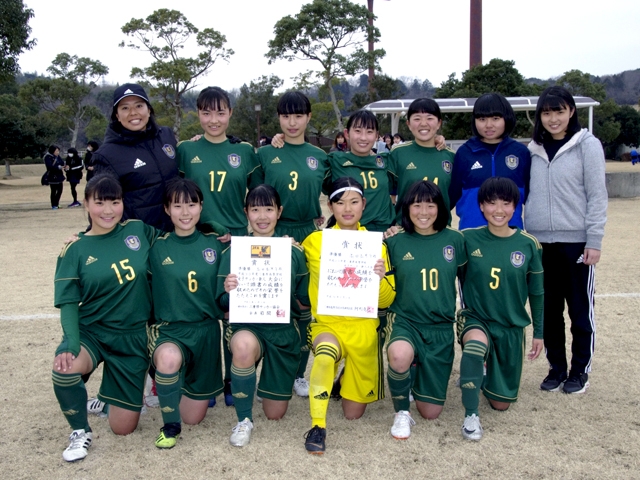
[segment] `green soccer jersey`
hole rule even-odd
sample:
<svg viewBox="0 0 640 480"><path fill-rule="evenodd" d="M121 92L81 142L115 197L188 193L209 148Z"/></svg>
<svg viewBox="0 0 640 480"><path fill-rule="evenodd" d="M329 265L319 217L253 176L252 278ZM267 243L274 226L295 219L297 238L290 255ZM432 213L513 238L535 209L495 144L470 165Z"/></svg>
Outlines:
<svg viewBox="0 0 640 480"><path fill-rule="evenodd" d="M327 155L323 150L308 143L297 145L285 143L284 147L280 148L266 146L258 150L258 155L262 171L258 171L251 184L265 183L274 187L280 196L283 208L282 215L278 223L288 223L295 224L310 221L322 215L319 200L323 181L329 174L329 166Z"/></svg>
<svg viewBox="0 0 640 480"><path fill-rule="evenodd" d="M85 327L95 324L115 329L128 330L144 327L150 316L151 308L151 293L147 276L149 252L158 231L138 220L129 220L118 225L106 235L87 235L80 232L78 240L67 245L58 257L55 278L55 306L59 308L65 304L79 303L79 325Z"/></svg>
<svg viewBox="0 0 640 480"><path fill-rule="evenodd" d="M428 180L438 185L442 192L445 204L449 210L450 206L448 191L451 180L451 174L455 155L453 151L446 149L439 151L434 147L423 147L414 142L406 142L393 149L389 155L389 169L397 178L397 193L398 197L397 208L399 209L403 197L413 183L420 180ZM399 210L396 215L396 222L400 223L402 214Z"/></svg>
<svg viewBox="0 0 640 480"><path fill-rule="evenodd" d="M247 227L247 220L244 211L244 201L251 176L259 167L258 159L252 146L245 142L232 144L227 140L219 144L210 143L204 136L197 141L185 141L180 143L177 148L179 170L183 173L185 177L195 181L203 192L204 198L201 222L205 223L214 220L231 229L241 229Z"/></svg>
<svg viewBox="0 0 640 480"><path fill-rule="evenodd" d="M468 258L468 262L462 289L464 306L467 310L465 315L489 322L494 321L505 327L525 327L532 322L525 308L528 295L540 295L544 293L543 285L542 248L536 238L517 228L514 234L508 237L498 237L490 233L487 226L463 230Z"/></svg>
<svg viewBox="0 0 640 480"><path fill-rule="evenodd" d="M152 282L154 314L157 321L170 322L178 321L187 322L197 322L207 318L216 319L223 317L216 303L217 278L223 246L216 238L216 234L203 234L197 230L192 234L185 237L178 236L174 233L165 234L158 239L150 251L149 264Z"/></svg>
<svg viewBox="0 0 640 480"><path fill-rule="evenodd" d="M290 319L291 321L309 316L308 309L303 313L298 305L297 300L303 305L309 306L310 302L308 294L309 276L304 249L299 244L292 244L291 253L291 312ZM220 303L225 310L228 309L229 299L224 288L224 280L230 272L230 247L227 247L223 252L221 265L218 274L218 295L221 299Z"/></svg>
<svg viewBox="0 0 640 480"><path fill-rule="evenodd" d="M402 232L385 240L395 276L396 298L388 310L413 322L430 325L454 322L456 305L456 277L458 269L467 262L467 258L463 236L459 231L449 228L445 229L432 235Z"/></svg>
<svg viewBox="0 0 640 480"><path fill-rule="evenodd" d="M361 157L349 152L333 152L328 155L331 172L331 182L341 177L352 177L364 186L364 196L366 200L366 206L360 224L364 226L372 224L382 225L385 229L392 224L395 215L390 196L392 190L394 179L387 169L388 157L386 153ZM325 185L325 191L329 190L328 181Z"/></svg>

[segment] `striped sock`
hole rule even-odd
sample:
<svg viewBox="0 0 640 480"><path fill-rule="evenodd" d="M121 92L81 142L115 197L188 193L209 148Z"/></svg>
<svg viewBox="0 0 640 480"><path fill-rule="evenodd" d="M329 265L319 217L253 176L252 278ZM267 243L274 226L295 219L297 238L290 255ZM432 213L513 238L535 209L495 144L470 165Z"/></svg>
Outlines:
<svg viewBox="0 0 640 480"><path fill-rule="evenodd" d="M474 414L478 415L479 395L483 380L483 368L484 360L487 350L487 345L479 341L471 340L465 343L460 364L460 384L462 395L462 402L465 409L465 415L468 416Z"/></svg>
<svg viewBox="0 0 640 480"><path fill-rule="evenodd" d="M181 390L182 382L180 372L176 372L169 374L163 374L156 370L155 377L157 394L160 405L163 421L165 424L172 423L180 423L181 421L179 406L182 394Z"/></svg>
<svg viewBox="0 0 640 480"><path fill-rule="evenodd" d="M231 379L231 386L238 422L248 418L253 422L252 413L252 408L256 384L256 370L254 365L247 368L240 368L232 364L230 369Z"/></svg>
<svg viewBox="0 0 640 480"><path fill-rule="evenodd" d="M389 366L387 373L387 378L395 411L397 412L402 411L408 411L410 407L409 395L411 386L411 379L410 370L403 372L397 372Z"/></svg>
<svg viewBox="0 0 640 480"><path fill-rule="evenodd" d="M82 381L81 374L63 374L52 370L53 389L62 411L69 424L73 430L83 429L87 432L92 431L88 424L87 413L87 394L84 382Z"/></svg>
<svg viewBox="0 0 640 480"><path fill-rule="evenodd" d="M321 342L315 348L315 358L312 367L310 377L310 391L309 398L312 421L312 427L317 425L322 428L326 428L326 414L334 377L335 373L335 364L339 361L338 354L338 347L332 343L326 342Z"/></svg>

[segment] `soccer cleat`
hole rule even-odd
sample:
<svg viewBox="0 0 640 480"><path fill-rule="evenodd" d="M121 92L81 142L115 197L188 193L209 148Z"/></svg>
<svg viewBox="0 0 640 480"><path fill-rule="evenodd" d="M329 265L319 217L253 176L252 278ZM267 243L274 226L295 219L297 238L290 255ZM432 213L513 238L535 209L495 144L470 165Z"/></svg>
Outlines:
<svg viewBox="0 0 640 480"><path fill-rule="evenodd" d="M224 389L224 393L225 405L229 407L234 405L234 400L231 389L231 381L229 380L225 380Z"/></svg>
<svg viewBox="0 0 640 480"><path fill-rule="evenodd" d="M180 423L168 423L161 428L160 433L157 437L155 441L155 447L163 449L169 449L174 447L181 432L181 427Z"/></svg>
<svg viewBox="0 0 640 480"><path fill-rule="evenodd" d="M238 422L238 424L232 429L232 433L230 437L230 444L237 447L243 447L247 445L250 441L252 429L254 428L252 421L248 418L246 418L242 421Z"/></svg>
<svg viewBox="0 0 640 480"><path fill-rule="evenodd" d="M88 449L92 443L92 432L87 432L83 429L74 430L69 437L69 446L64 451L62 455L64 460L68 462L72 462L84 459L88 453Z"/></svg>
<svg viewBox="0 0 640 480"><path fill-rule="evenodd" d="M296 378L294 382L294 391L298 397L308 397L310 388L309 383L305 378L301 377L302 378Z"/></svg>
<svg viewBox="0 0 640 480"><path fill-rule="evenodd" d="M579 394L584 393L590 384L588 380L588 373L576 374L570 373L569 377L565 382L563 388L563 392L569 394Z"/></svg>
<svg viewBox="0 0 640 480"><path fill-rule="evenodd" d="M559 391L562 387L567 378L566 372L559 373L558 371L550 370L547 376L540 385L540 389L545 391L554 392Z"/></svg>
<svg viewBox="0 0 640 480"><path fill-rule="evenodd" d="M393 437L398 440L405 440L409 438L411 433L411 427L417 423L412 419L410 412L406 411L400 411L395 414L394 422L391 428L390 432Z"/></svg>
<svg viewBox="0 0 640 480"><path fill-rule="evenodd" d="M81 206L80 202L76 201L72 202L72 203L68 205L68 208L80 207Z"/></svg>
<svg viewBox="0 0 640 480"><path fill-rule="evenodd" d="M87 401L87 413L90 414L100 415L103 411L106 404L98 399L96 398L92 398Z"/></svg>
<svg viewBox="0 0 640 480"><path fill-rule="evenodd" d="M308 453L320 455L324 454L325 450L326 429L320 427L316 425L310 430L305 433L305 448Z"/></svg>
<svg viewBox="0 0 640 480"><path fill-rule="evenodd" d="M464 438L471 440L478 441L482 438L483 434L483 429L480 423L480 418L475 414L466 416L462 428L462 434Z"/></svg>

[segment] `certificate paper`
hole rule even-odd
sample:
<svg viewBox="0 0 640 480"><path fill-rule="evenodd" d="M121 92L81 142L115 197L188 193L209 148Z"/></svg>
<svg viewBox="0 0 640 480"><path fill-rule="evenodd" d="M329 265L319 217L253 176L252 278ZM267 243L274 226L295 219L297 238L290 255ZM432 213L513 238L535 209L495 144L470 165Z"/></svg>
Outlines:
<svg viewBox="0 0 640 480"><path fill-rule="evenodd" d="M373 272L376 261L381 257L382 243L382 233L378 232L357 231L333 229L325 229L322 233L322 240L317 314L371 318L377 318L380 277Z"/></svg>
<svg viewBox="0 0 640 480"><path fill-rule="evenodd" d="M230 302L229 323L269 323L288 324L290 320L291 297L290 292L291 284L291 239L274 237L249 237L233 236L231 242L230 272L238 276L238 288L230 292Z"/></svg>

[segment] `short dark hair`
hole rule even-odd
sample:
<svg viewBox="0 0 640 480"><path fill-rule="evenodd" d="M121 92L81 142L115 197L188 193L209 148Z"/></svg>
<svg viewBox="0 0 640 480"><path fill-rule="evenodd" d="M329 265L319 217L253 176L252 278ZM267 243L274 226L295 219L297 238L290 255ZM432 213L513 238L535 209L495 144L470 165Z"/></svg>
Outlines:
<svg viewBox="0 0 640 480"><path fill-rule="evenodd" d="M78 153L77 149L76 149L72 147L70 148L69 148L67 152L73 154L77 156L78 154Z"/></svg>
<svg viewBox="0 0 640 480"><path fill-rule="evenodd" d="M365 110L358 110L350 116L347 122L346 129L349 130L352 128L360 128L371 129L379 131L379 126L377 118L371 111Z"/></svg>
<svg viewBox="0 0 640 480"><path fill-rule="evenodd" d="M446 228L449 220L449 212L446 206L443 195L439 187L431 181L424 180L420 180L413 183L402 198L400 203L401 217L401 224L404 230L410 233L415 232L415 227L410 217L410 208L412 204L417 203L425 202L436 203L438 210L437 216L433 226L436 231L441 231Z"/></svg>
<svg viewBox="0 0 640 480"><path fill-rule="evenodd" d="M300 92L294 91L283 93L277 104L277 111L278 115L287 115L302 114L307 115L311 113L311 105L307 96Z"/></svg>
<svg viewBox="0 0 640 480"><path fill-rule="evenodd" d="M568 90L559 86L554 86L545 89L539 97L536 109L533 135L533 139L537 144L541 144L546 140L550 138L550 134L543 126L541 120L541 113L547 111L560 111L566 108L575 110L569 121L567 128L567 134L570 138L581 129L577 114L575 100Z"/></svg>
<svg viewBox="0 0 640 480"><path fill-rule="evenodd" d="M509 178L501 177L490 177L483 182L478 192L478 204L487 203L493 201L500 200L513 203L516 207L519 203L520 199L520 192L515 182Z"/></svg>
<svg viewBox="0 0 640 480"><path fill-rule="evenodd" d="M404 142L404 138L401 134L397 133L393 135L393 139L398 138L399 138L401 142Z"/></svg>
<svg viewBox="0 0 640 480"><path fill-rule="evenodd" d="M172 203L189 203L187 202L199 203L203 203L203 194L200 188L193 180L179 177L177 177L168 182L163 195L163 203L164 207L169 208Z"/></svg>
<svg viewBox="0 0 640 480"><path fill-rule="evenodd" d="M247 195L245 202L245 208L248 209L252 207L264 207L273 206L275 205L278 210L282 206L280 197L277 191L273 186L266 184L260 184L250 190Z"/></svg>
<svg viewBox="0 0 640 480"><path fill-rule="evenodd" d="M427 98L418 98L413 101L410 105L407 114L407 119L410 119L413 114L420 113L426 113L431 114L435 116L440 120L442 119L441 111L439 105L435 100Z"/></svg>
<svg viewBox="0 0 640 480"><path fill-rule="evenodd" d="M51 144L48 148L48 153L53 155L57 149L58 151L59 149L59 147L57 145L53 144Z"/></svg>
<svg viewBox="0 0 640 480"><path fill-rule="evenodd" d="M472 132L476 137L481 138L475 124L475 119L489 117L503 117L505 124L505 129L502 138L509 136L514 130L516 123L516 119L514 111L509 102L504 96L498 93L489 93L478 97L474 105L473 112L473 116L471 124Z"/></svg>
<svg viewBox="0 0 640 480"><path fill-rule="evenodd" d="M334 191L335 192L343 188L356 188L360 190L362 198L364 198L364 188L358 181L351 177L340 177L333 182L331 188L329 192L329 203L334 203L339 201L348 191L344 191L334 195ZM330 228L336 225L336 220L334 215L331 215L327 222L326 227Z"/></svg>
<svg viewBox="0 0 640 480"><path fill-rule="evenodd" d="M99 145L97 141L92 141L94 140L87 142L87 145L91 146L94 152L99 148Z"/></svg>
<svg viewBox="0 0 640 480"><path fill-rule="evenodd" d="M216 111L225 108L232 108L230 99L226 91L219 87L215 86L213 87L208 87L202 90L198 96L196 103L198 110L212 110Z"/></svg>

